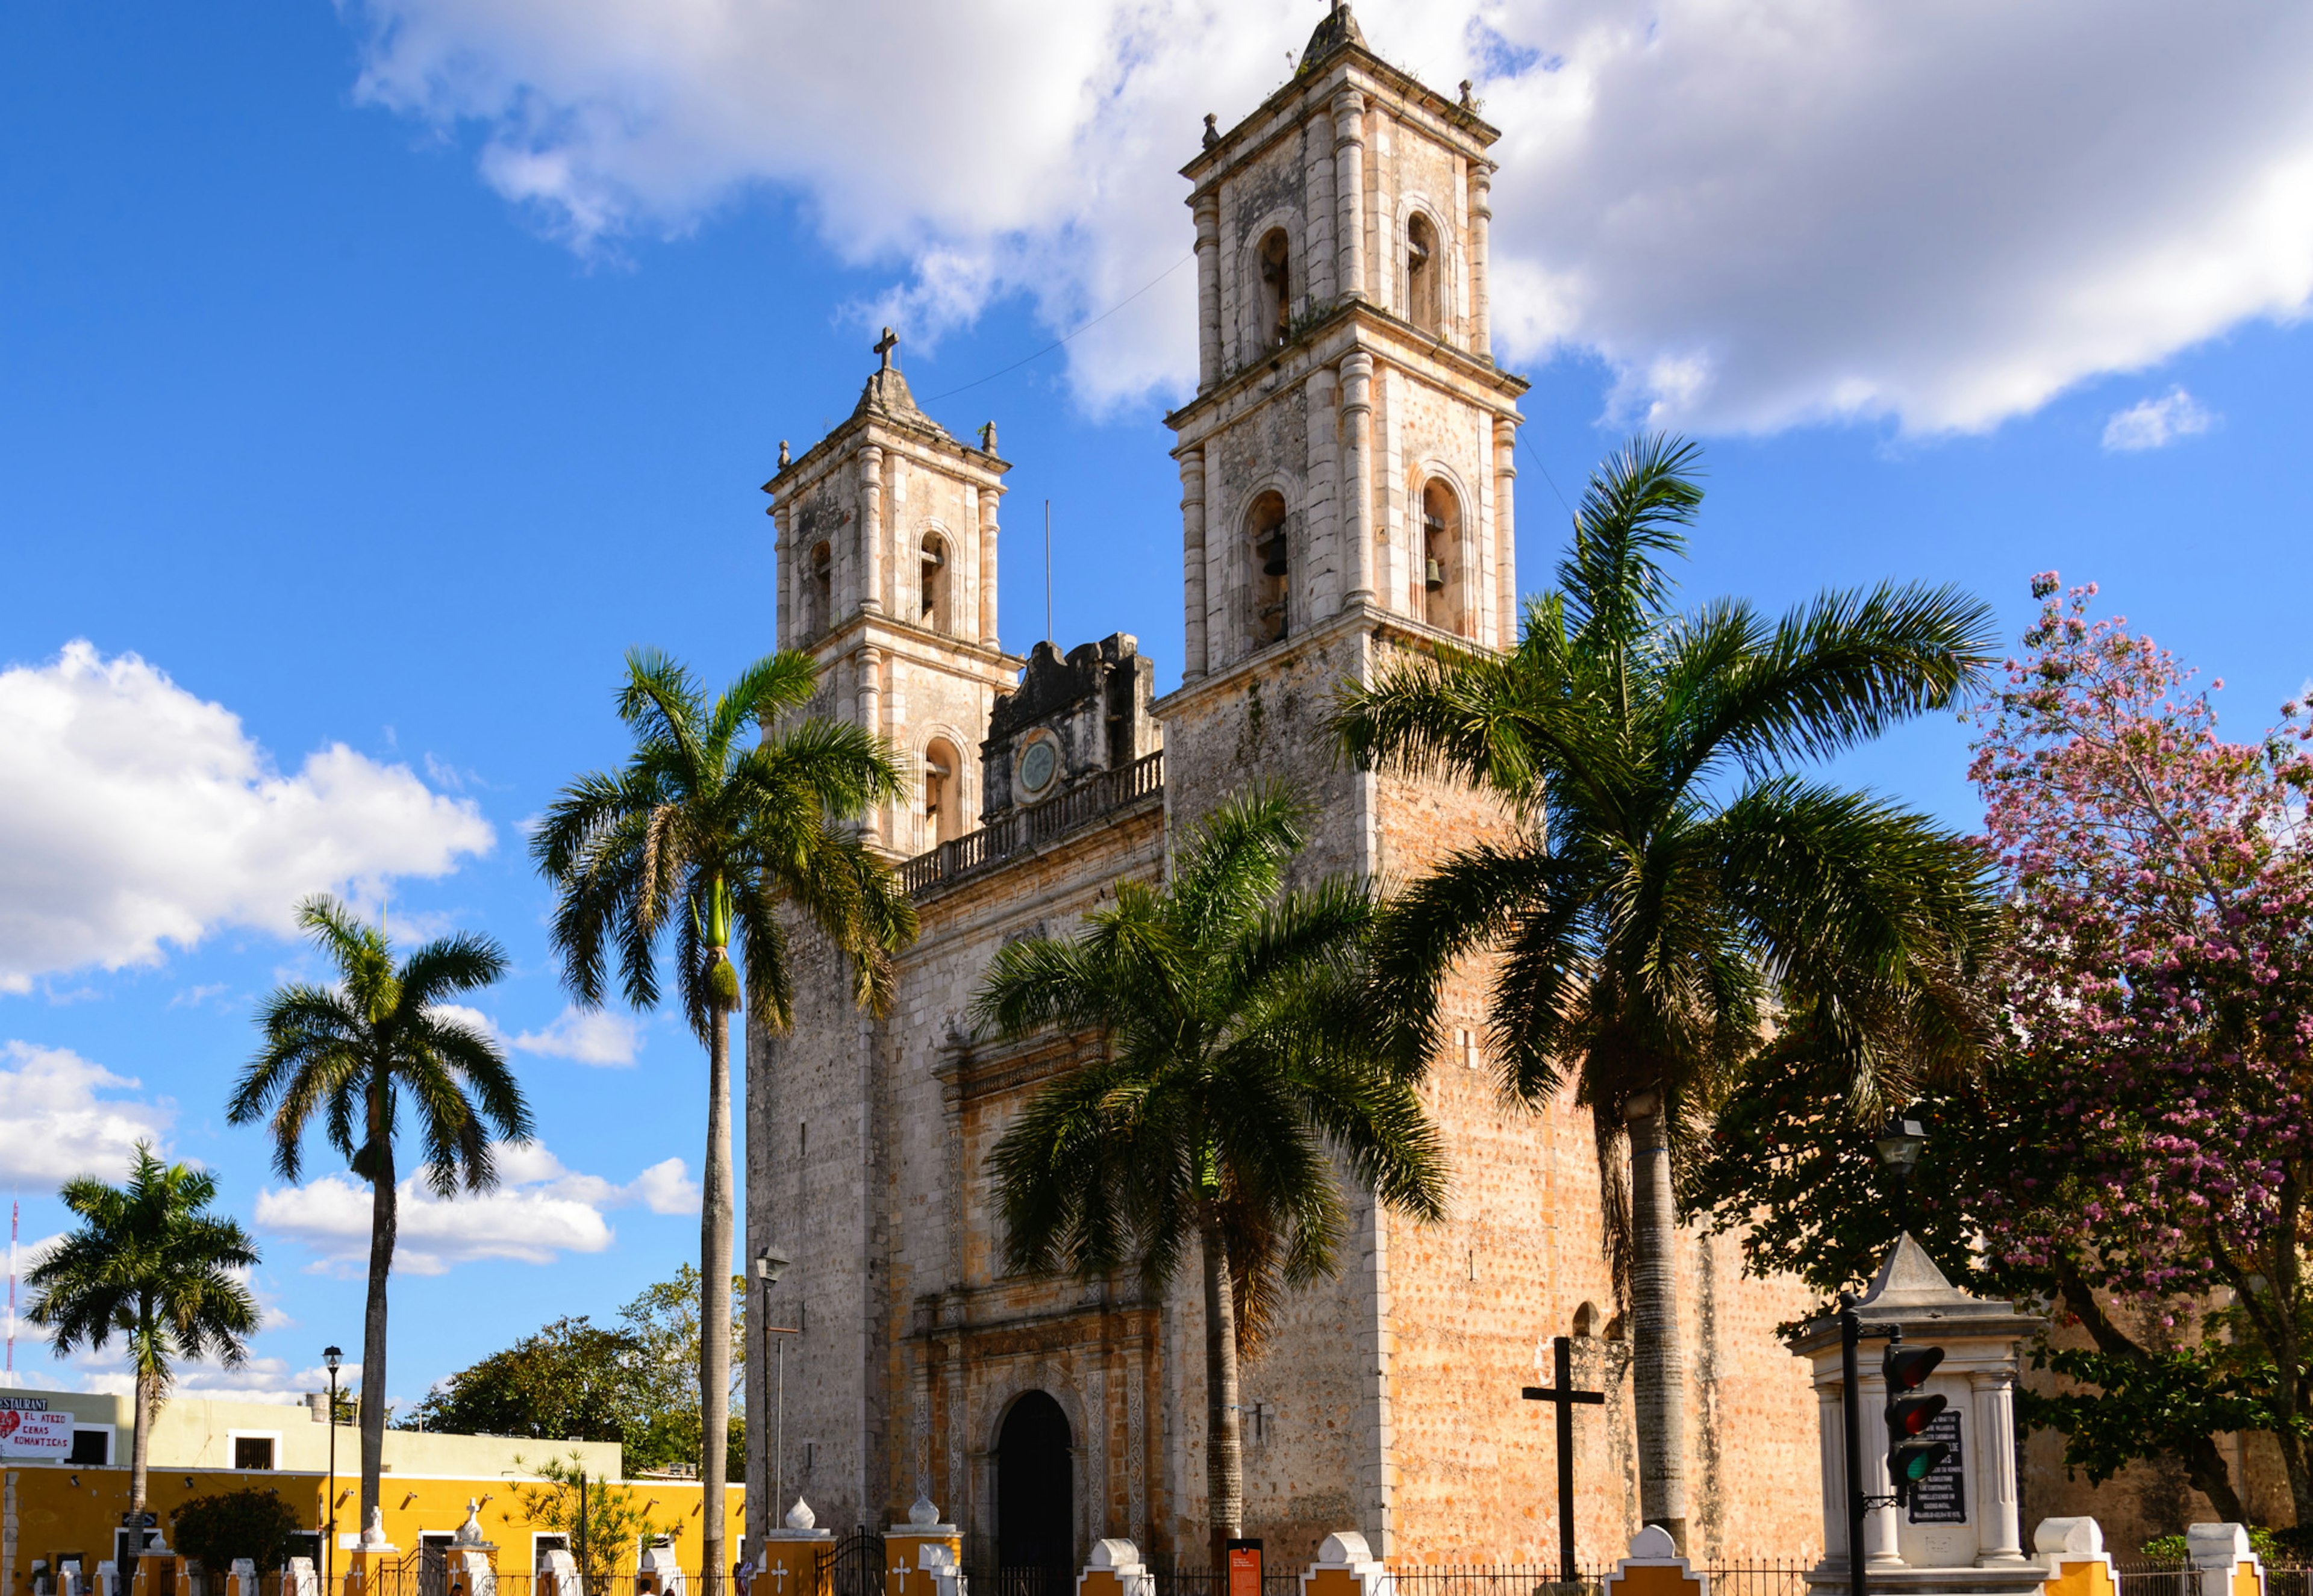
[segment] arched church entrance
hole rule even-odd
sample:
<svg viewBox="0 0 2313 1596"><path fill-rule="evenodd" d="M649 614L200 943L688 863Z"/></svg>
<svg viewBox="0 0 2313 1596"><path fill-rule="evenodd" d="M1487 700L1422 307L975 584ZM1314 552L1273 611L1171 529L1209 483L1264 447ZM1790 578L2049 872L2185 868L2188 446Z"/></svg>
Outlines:
<svg viewBox="0 0 2313 1596"><path fill-rule="evenodd" d="M1020 1571L1020 1578L1005 1580L1006 1596L1063 1596L1072 1587L1076 1572L1070 1425L1058 1402L1046 1392L1033 1390L1015 1400L1000 1428L997 1451L998 1561L1001 1569Z"/></svg>

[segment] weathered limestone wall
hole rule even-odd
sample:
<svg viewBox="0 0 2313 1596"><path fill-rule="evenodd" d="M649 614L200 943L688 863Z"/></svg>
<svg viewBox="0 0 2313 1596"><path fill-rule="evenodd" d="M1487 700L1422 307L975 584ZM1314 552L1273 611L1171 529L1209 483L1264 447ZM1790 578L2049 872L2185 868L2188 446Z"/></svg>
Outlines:
<svg viewBox="0 0 2313 1596"><path fill-rule="evenodd" d="M791 940L796 1025L786 1035L772 1035L758 1016L750 1015L746 1064L746 1258L775 1245L793 1260L770 1296L770 1322L802 1328L786 1345L785 1477L789 1500L800 1490L826 1525L858 1523L881 1495L872 1457L883 1431L888 1390L872 1372L875 1346L883 1337L880 1206L871 1184L877 1136L875 1058L869 1023L850 1006L849 974L819 935L796 924ZM770 1433L767 1407L751 1397L750 1453L760 1469ZM763 1368L750 1314L750 1368ZM762 1532L755 1504L750 1503L751 1534Z"/></svg>
<svg viewBox="0 0 2313 1596"><path fill-rule="evenodd" d="M1067 934L1124 879L1156 880L1164 858L1162 802L1153 798L924 901L920 940L902 961L901 1001L878 1039L888 1058L887 1150L881 1173L887 1238L886 1355L878 1373L892 1391L895 1419L881 1474L886 1511L899 1518L921 1490L980 1542L995 1532L991 1451L1006 1411L1023 1391L1043 1390L1061 1404L1076 1440L1078 1553L1109 1534L1144 1538L1159 1503L1152 1394L1164 1354L1134 1278L1093 1285L1008 1276L988 1155L1035 1088L1085 1058L1081 1038L998 1049L973 1043L967 1011L991 955L1007 942L1025 934Z"/></svg>

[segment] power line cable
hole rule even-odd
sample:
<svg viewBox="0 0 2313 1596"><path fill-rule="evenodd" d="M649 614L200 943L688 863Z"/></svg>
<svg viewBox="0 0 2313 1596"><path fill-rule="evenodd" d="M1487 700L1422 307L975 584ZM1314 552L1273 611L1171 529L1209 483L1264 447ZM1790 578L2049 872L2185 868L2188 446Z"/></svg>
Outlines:
<svg viewBox="0 0 2313 1596"><path fill-rule="evenodd" d="M1128 306L1152 290L1195 257L1192 250L1173 263L1140 288L1098 315L1082 323L1073 330L1028 355L982 377L929 397L920 403L930 404L985 384L1021 368L1063 346L1073 339Z"/></svg>
<svg viewBox="0 0 2313 1596"><path fill-rule="evenodd" d="M1577 513L1559 487L1537 450L1528 443L1521 426L1517 434L1517 443L1525 448L1528 456L1541 471L1545 481L1572 520Z"/></svg>

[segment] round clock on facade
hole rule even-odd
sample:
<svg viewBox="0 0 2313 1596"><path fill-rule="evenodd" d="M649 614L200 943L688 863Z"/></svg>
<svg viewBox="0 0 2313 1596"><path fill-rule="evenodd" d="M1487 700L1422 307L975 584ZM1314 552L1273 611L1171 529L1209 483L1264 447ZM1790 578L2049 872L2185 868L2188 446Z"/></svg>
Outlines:
<svg viewBox="0 0 2313 1596"><path fill-rule="evenodd" d="M1052 785L1057 773L1057 752L1052 741L1041 739L1032 742L1022 751L1017 767L1017 775L1023 797L1040 798Z"/></svg>

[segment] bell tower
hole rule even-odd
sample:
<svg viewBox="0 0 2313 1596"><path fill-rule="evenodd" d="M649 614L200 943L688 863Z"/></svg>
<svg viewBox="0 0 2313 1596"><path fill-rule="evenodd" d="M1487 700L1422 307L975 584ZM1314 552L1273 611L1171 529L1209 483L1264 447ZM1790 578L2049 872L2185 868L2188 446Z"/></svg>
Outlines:
<svg viewBox="0 0 2313 1596"><path fill-rule="evenodd" d="M1204 151L1187 166L1199 274L1200 381L1197 398L1171 417L1183 484L1186 680L1220 676L1353 615L1480 647L1503 646L1516 631L1511 452L1525 381L1497 370L1491 359L1487 271L1491 128L1469 104L1437 94L1370 54L1348 8L1338 5L1316 28L1294 79L1227 134L1208 124Z"/></svg>
<svg viewBox="0 0 2313 1596"><path fill-rule="evenodd" d="M1023 661L1002 653L997 632L998 510L1009 465L996 455L993 423L982 429L976 447L957 442L918 407L899 368L897 338L888 327L875 348L880 359L850 417L797 459L782 443L778 472L765 485L777 531L777 628L781 645L809 649L822 670L819 712L864 727L893 741L914 777L909 799L870 818L870 835L893 856L910 857L977 828L984 803L978 752L997 693L1010 690Z"/></svg>
<svg viewBox="0 0 2313 1596"><path fill-rule="evenodd" d="M1440 95L1373 55L1345 4L1318 24L1292 80L1226 133L1208 118L1202 152L1187 165L1198 269L1200 380L1197 397L1170 417L1183 488L1184 685L1160 707L1178 774L1226 783L1257 737L1274 767L1280 731L1317 763L1296 774L1315 792L1329 782L1318 723L1334 681L1366 679L1379 649L1504 648L1516 637L1513 448L1526 381L1494 365L1489 324L1490 147L1499 136L1468 101ZM1324 867L1376 869L1387 862L1362 841ZM1190 755L1183 736L1226 740L1207 759ZM1190 815L1222 795L1219 786L1192 798Z"/></svg>
<svg viewBox="0 0 2313 1596"><path fill-rule="evenodd" d="M1199 392L1170 417L1182 479L1185 641L1182 687L1154 706L1165 730L1168 817L1178 833L1257 776L1290 780L1311 803L1313 837L1295 870L1404 881L1464 844L1508 835L1512 821L1491 799L1456 785L1346 767L1324 730L1340 686L1373 681L1394 660L1437 651L1505 648L1516 629L1512 451L1526 381L1495 366L1489 331L1490 127L1467 99L1442 96L1372 54L1347 8L1338 4L1316 27L1292 79L1230 129L1208 122L1201 152L1186 166L1198 265ZM1329 1513L1350 1519L1383 1558L1393 1555L1403 1518L1477 1495L1450 1463L1470 1407L1441 1369L1482 1366L1534 1333L1526 1305L1550 1300L1547 1235L1524 1235L1482 1305L1468 1293L1489 1242L1515 1232L1488 1215L1545 1212L1543 1166L1500 1116L1474 1060L1484 1018L1482 989L1459 978L1442 997L1459 1057L1435 1067L1426 1099L1450 1145L1489 1172L1444 1223L1413 1227L1356 1194L1339 1276L1291 1295L1241 1400L1293 1405L1301 1416L1289 1466L1255 1451L1246 1464L1247 1533L1289 1538Z"/></svg>

